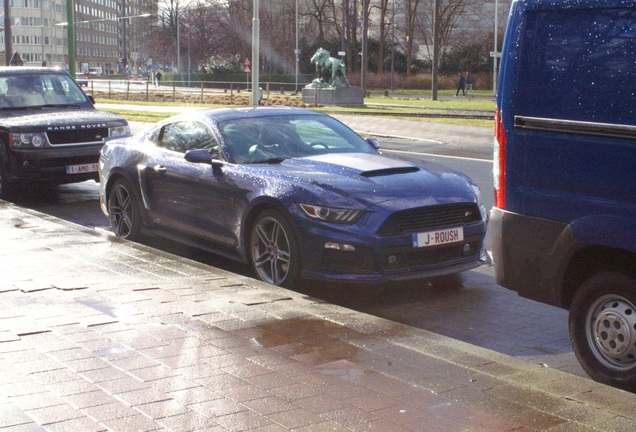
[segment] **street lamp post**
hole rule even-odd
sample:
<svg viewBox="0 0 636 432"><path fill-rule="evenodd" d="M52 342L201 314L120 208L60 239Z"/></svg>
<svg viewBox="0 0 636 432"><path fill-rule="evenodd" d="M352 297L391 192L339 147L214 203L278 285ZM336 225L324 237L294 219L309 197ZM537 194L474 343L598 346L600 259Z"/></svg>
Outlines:
<svg viewBox="0 0 636 432"><path fill-rule="evenodd" d="M391 33L391 92L394 93L394 77L395 67L394 69L395 58L394 54L395 48L395 0L392 0L392 4Z"/></svg>
<svg viewBox="0 0 636 432"><path fill-rule="evenodd" d="M180 16L179 9L179 4L177 1L175 10L176 18L177 42L177 74L181 73L180 72L180 23L179 14Z"/></svg>
<svg viewBox="0 0 636 432"><path fill-rule="evenodd" d="M299 57L300 53L299 46L299 28L298 13L299 15L298 6L298 0L296 0L295 5L295 28L296 32L295 37L295 77L295 93L299 92L298 91L298 85L299 63Z"/></svg>
<svg viewBox="0 0 636 432"><path fill-rule="evenodd" d="M495 0L494 35L494 50L492 54L493 60L493 95L497 96L496 95L497 89L497 72L498 54L499 56L498 49L498 0Z"/></svg>
<svg viewBox="0 0 636 432"><path fill-rule="evenodd" d="M260 51L260 21L259 17L260 13L260 7L259 0L254 0L253 7L253 16L252 39L252 85L251 106L258 106L260 98L259 83L259 75L260 67L259 63Z"/></svg>
<svg viewBox="0 0 636 432"><path fill-rule="evenodd" d="M5 51L6 65L9 65L13 54L12 39L12 30L10 8L10 1L6 0L4 2L4 27L5 47Z"/></svg>
<svg viewBox="0 0 636 432"><path fill-rule="evenodd" d="M361 86L364 92L365 97L366 96L367 86L368 62L368 45L369 5L369 0L363 0L363 15L362 54L361 77Z"/></svg>
<svg viewBox="0 0 636 432"><path fill-rule="evenodd" d="M439 23L440 11L440 4L441 0L434 0L434 19L433 50L432 73L432 100L438 100L438 72L440 49L440 27Z"/></svg>
<svg viewBox="0 0 636 432"><path fill-rule="evenodd" d="M75 77L76 71L76 57L75 34L74 4L74 0L67 0L67 32L68 58L69 74L73 77Z"/></svg>

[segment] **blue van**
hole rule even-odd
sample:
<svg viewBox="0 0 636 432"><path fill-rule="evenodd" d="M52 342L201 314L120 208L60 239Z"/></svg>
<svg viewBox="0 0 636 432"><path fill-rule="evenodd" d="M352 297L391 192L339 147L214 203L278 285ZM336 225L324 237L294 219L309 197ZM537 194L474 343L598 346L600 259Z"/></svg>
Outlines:
<svg viewBox="0 0 636 432"><path fill-rule="evenodd" d="M512 3L503 45L498 84L494 158L495 204L491 216L492 249L497 283L531 299L569 309L569 330L574 350L584 369L594 380L629 390L636 390L636 0L517 0Z"/></svg>

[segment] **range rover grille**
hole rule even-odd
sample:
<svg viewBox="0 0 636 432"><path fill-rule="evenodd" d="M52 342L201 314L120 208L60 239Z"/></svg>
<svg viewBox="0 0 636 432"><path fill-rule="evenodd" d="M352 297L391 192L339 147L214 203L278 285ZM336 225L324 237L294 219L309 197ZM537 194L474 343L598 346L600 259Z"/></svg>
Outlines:
<svg viewBox="0 0 636 432"><path fill-rule="evenodd" d="M96 128L94 129L59 131L52 131L47 132L48 139L51 145L77 144L86 143L93 143L102 141L106 137L108 136L108 128Z"/></svg>

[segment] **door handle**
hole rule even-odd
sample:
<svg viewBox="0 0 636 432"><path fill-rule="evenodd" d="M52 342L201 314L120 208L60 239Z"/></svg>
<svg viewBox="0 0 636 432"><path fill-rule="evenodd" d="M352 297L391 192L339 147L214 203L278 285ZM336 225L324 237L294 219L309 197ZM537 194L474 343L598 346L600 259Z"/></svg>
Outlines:
<svg viewBox="0 0 636 432"><path fill-rule="evenodd" d="M161 165L155 165L153 168L154 171L159 173L163 173L167 172L167 168L165 166Z"/></svg>

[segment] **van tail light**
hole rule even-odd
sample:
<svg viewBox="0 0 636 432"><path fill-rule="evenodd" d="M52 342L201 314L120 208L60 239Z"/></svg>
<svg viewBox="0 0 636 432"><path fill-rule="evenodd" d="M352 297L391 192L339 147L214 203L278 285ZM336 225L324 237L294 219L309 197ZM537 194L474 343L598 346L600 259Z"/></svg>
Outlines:
<svg viewBox="0 0 636 432"><path fill-rule="evenodd" d="M501 120L501 116L498 108L495 112L494 143L493 170L494 186L494 206L501 209L505 208L505 202L504 198L505 194L505 166L506 144L505 131Z"/></svg>

